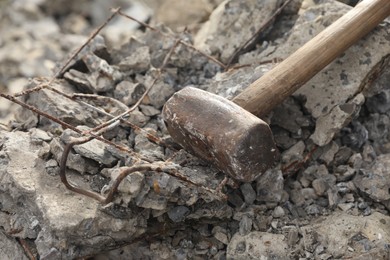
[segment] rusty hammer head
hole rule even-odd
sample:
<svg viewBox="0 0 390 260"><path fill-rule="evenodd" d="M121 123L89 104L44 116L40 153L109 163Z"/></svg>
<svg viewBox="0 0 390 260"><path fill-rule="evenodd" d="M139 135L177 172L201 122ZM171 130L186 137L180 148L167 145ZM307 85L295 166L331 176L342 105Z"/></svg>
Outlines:
<svg viewBox="0 0 390 260"><path fill-rule="evenodd" d="M274 142L272 133L268 125L263 121L231 101L224 98L196 88L190 87L186 87L173 95L166 103L163 110L163 116L169 132L173 139L191 153L215 165L222 171L228 174L233 178L239 181L248 182L252 181L273 165L279 154Z"/></svg>

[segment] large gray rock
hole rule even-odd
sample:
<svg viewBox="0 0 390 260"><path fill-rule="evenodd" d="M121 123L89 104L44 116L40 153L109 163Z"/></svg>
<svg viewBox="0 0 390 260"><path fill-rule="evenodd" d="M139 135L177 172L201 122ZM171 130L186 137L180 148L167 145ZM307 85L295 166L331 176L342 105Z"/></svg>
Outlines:
<svg viewBox="0 0 390 260"><path fill-rule="evenodd" d="M63 186L58 176L51 176L45 172L45 162L38 157L40 146L33 143L28 133L20 132L0 132L1 147L0 154L0 177L1 181L0 194L1 211L8 212L8 216L10 225L6 225L2 222L2 227L7 232L17 229L23 230L13 236L34 239L41 259L52 259L61 256L61 259L71 259L97 253L98 250L108 246L114 246L118 243L130 240L138 236L144 232L145 218L144 214L130 213L120 219L112 216L116 213L107 209L108 214L102 212L98 202L90 198L70 192ZM88 188L80 175L68 174L69 179L73 184Z"/></svg>
<svg viewBox="0 0 390 260"><path fill-rule="evenodd" d="M315 254L320 246L326 247L325 251L317 255L328 254L333 258L337 258L341 257L351 259L359 259L353 257L358 257L363 254L366 254L367 259L387 259L390 253L387 246L390 242L390 228L389 230L390 217L377 212L365 217L359 216L354 216L341 212L335 212L325 218L319 218L316 223L301 228L303 236L303 243L306 250ZM377 258L378 255L385 255L385 258Z"/></svg>
<svg viewBox="0 0 390 260"><path fill-rule="evenodd" d="M379 202L383 204L390 210L390 154L384 154L377 157L372 166L368 167L365 169L360 170L353 180L354 183L360 192L368 196L375 201Z"/></svg>
<svg viewBox="0 0 390 260"><path fill-rule="evenodd" d="M311 137L316 144L322 146L330 142L335 134L344 126L349 123L358 112L364 101L364 97L361 93L368 85L367 78L375 73L380 73L384 68L386 58L390 53L390 46L387 40L390 34L389 26L384 25L378 26L375 30L351 47L342 55L324 69L297 91L294 95L299 96L304 96L306 101L305 107L317 121L315 133ZM266 59L279 58L284 59L344 14L351 9L351 7L336 1L328 0L321 4L313 6L305 11L298 19L287 41L279 46L276 51ZM266 49L263 53L267 53Z"/></svg>
<svg viewBox="0 0 390 260"><path fill-rule="evenodd" d="M209 21L205 23L195 37L195 46L204 51L214 54L219 54L222 62L227 62L232 54L242 45L251 38L254 33L270 18L278 7L281 1L253 0L237 1L239 0L226 0L219 5L213 12L210 17Z"/></svg>
<svg viewBox="0 0 390 260"><path fill-rule="evenodd" d="M38 109L66 122L73 125L86 125L92 127L102 122L97 118L90 116L90 114L83 111L88 111L92 113L91 109L54 92L46 89L44 89L30 94L29 93L27 103L34 106ZM76 92L76 89L62 80L58 80L51 86L56 89L70 95ZM57 124L51 121L44 117L40 117L39 125L52 125L56 126ZM34 84L30 87L36 87ZM25 109L21 114L25 113Z"/></svg>
<svg viewBox="0 0 390 260"><path fill-rule="evenodd" d="M232 238L227 248L227 259L288 259L287 251L288 245L287 245L285 236L280 234L274 234L262 232L255 231L243 236L242 236L237 232Z"/></svg>

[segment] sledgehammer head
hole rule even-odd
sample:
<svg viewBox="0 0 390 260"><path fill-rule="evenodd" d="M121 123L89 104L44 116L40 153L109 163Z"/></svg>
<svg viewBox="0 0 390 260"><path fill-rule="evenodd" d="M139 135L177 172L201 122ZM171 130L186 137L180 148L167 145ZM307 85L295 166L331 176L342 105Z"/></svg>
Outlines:
<svg viewBox="0 0 390 260"><path fill-rule="evenodd" d="M202 90L190 87L187 87L176 93L168 100L163 109L163 116L169 132L173 139L189 152L215 165L221 170L235 179L244 182L250 182L260 175L273 165L279 154L274 142L272 133L268 125L263 121L234 103L226 99Z"/></svg>

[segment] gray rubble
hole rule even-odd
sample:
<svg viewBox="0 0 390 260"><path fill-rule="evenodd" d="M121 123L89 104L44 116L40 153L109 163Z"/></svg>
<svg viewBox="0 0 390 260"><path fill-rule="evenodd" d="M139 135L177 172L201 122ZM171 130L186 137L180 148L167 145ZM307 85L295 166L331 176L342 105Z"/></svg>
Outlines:
<svg viewBox="0 0 390 260"><path fill-rule="evenodd" d="M389 45L385 44L389 34L389 23L385 22L273 111L267 118L282 156L275 166L251 183L236 183L214 168L184 151L171 141L161 116L161 107L175 91L190 85L232 98L319 31L351 8L334 0L318 1L304 0L302 9L298 10L302 1L293 1L273 22L260 37L253 49L239 57L237 65L246 65L223 72L221 67L192 49L180 44L173 52L155 85L137 108L123 118L137 127L119 123L103 134L104 138L133 151L138 155L127 153L97 140L73 147L67 161L66 173L71 184L105 195L121 172L136 163L169 161L172 172L138 171L130 173L120 184L112 202L104 206L93 199L67 190L60 181L59 167L64 147L70 136L80 136L45 118L23 109L15 113L17 121L0 125L0 258L28 259L20 244L23 240L37 259L69 259L91 257L98 259L263 259L269 258L288 259L388 259L390 239L389 156L390 152ZM280 5L282 1L268 2L247 0L238 5L238 1L159 1L145 0L146 6L123 4L123 11L142 10L144 22L150 16L154 25L162 21L167 25L156 25L166 36L133 25L118 27L125 20L117 19L98 37L67 66L62 76L51 86L71 96L76 93L97 95L78 96L77 101L46 89L24 96L22 100L82 130L90 129L125 111L134 105L159 74L158 69L178 37L189 44L198 40L194 33L203 26L198 35L204 34L204 28L219 28L227 24L232 25L225 30L218 29L203 42L203 47L225 61L238 46L232 46L247 39ZM66 6L46 0L32 1L21 0L14 3L11 14L0 27L3 36L0 40L0 91L16 92L28 83L28 88L35 87L46 79L28 80L24 77L50 75L56 61L66 58L74 47L80 46L86 37L68 33L86 34L100 23L108 3L88 0L85 5L71 0ZM180 24L174 24L175 16L163 11L166 6L189 9L178 13L190 30L183 32ZM0 118L8 118L10 105L0 102ZM252 15L260 20L255 25L244 21ZM222 198L215 193L220 188L227 198Z"/></svg>
<svg viewBox="0 0 390 260"><path fill-rule="evenodd" d="M390 182L390 154L384 154L377 157L372 167L368 167L368 169L361 169L355 176L353 182L356 186L359 191L368 196L375 201L380 202L388 209L390 209L390 196L389 192Z"/></svg>

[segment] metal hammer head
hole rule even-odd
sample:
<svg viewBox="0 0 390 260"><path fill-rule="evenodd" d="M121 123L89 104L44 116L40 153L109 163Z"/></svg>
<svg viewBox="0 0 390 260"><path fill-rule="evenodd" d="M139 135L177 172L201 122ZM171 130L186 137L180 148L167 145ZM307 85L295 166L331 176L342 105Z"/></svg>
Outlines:
<svg viewBox="0 0 390 260"><path fill-rule="evenodd" d="M234 103L224 98L196 88L186 87L173 95L166 103L163 109L163 116L169 132L173 139L191 153L215 165L222 171L228 174L234 179L245 182L250 182L260 175L273 165L279 154L274 142L272 133L268 125L263 121Z"/></svg>

